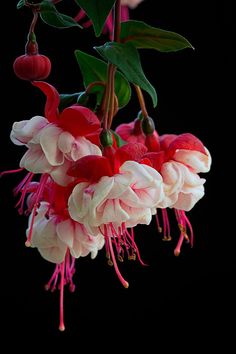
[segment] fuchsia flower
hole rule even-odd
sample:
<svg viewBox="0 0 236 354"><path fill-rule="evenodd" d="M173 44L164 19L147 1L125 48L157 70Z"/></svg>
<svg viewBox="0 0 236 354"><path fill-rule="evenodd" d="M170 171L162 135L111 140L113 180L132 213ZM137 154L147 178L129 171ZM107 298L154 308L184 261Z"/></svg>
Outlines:
<svg viewBox="0 0 236 354"><path fill-rule="evenodd" d="M47 97L45 112L46 117L36 116L29 120L14 123L11 134L11 141L17 145L25 145L28 149L20 161L20 167L34 173L48 173L59 185L68 185L73 179L66 175L66 172L73 162L84 156L92 154L95 155L101 155L101 151L99 147L90 141L98 136L100 128L100 122L96 116L92 111L85 107L77 105L70 106L59 113L58 109L59 101L59 95L55 88L44 82L34 82L33 84L41 89Z"/></svg>
<svg viewBox="0 0 236 354"><path fill-rule="evenodd" d="M32 232L31 243L31 247L36 247L43 258L53 263L60 263L64 261L68 249L72 257L77 258L86 256L91 252L91 258L95 258L99 249L103 248L104 242L104 238L99 232L93 236L88 233L84 225L77 222L71 219L67 211L68 189L59 186L52 182L50 182L48 193L44 193L44 199L40 203L38 207L36 216L31 212L29 220L29 226L26 232L27 236ZM32 211L32 199L35 197L33 192L28 198L28 206ZM46 194L48 194L48 200L44 200L46 199ZM34 216L34 221L32 226L32 219ZM45 187L47 190L47 185Z"/></svg>
<svg viewBox="0 0 236 354"><path fill-rule="evenodd" d="M201 178L198 173L210 171L211 157L209 152L204 146L200 140L190 133L178 135L164 135L160 137L160 150L155 152L149 152L144 155L143 161L159 171L163 179L164 192L165 197L159 206L162 210L162 214L164 233L164 240L170 240L170 226L167 212L165 208L174 208L176 217L180 231L180 237L174 252L176 256L179 255L184 238L188 241L187 228L190 232L191 245L193 245L193 232L191 224L184 211L190 211L196 203L204 196L204 187L205 179ZM159 232L161 229L158 214L156 214L156 219Z"/></svg>
<svg viewBox="0 0 236 354"><path fill-rule="evenodd" d="M159 173L154 169L146 165L139 163L141 158L147 149L141 144L131 144L131 143L115 150L111 147L105 148L105 156L89 156L81 158L67 173L77 178L77 183L74 188L68 202L70 216L75 220L83 224L90 233L95 234L99 231L104 235L105 239L108 258L112 258L116 272L123 285L127 287L128 283L124 280L119 271L117 266L113 248L114 247L119 258L123 259L125 249L129 257L139 252L132 236L126 228L132 228L139 224L149 224L153 213L155 213L155 206L162 201L164 196L163 191L162 179Z"/></svg>
<svg viewBox="0 0 236 354"><path fill-rule="evenodd" d="M75 271L75 260L80 257L85 257L90 253L92 259L95 258L98 252L104 246L104 237L98 230L97 234L90 235L84 225L71 219L68 213L68 198L71 192L71 187L64 187L57 185L48 175L44 175L44 187L39 196L40 183L34 182L29 183L20 190L24 199L26 194L30 193L27 199L28 213L30 213L28 229L26 231L28 245L37 248L43 258L52 263L56 263L55 269L51 278L45 288L52 291L56 290L57 284L60 276L60 322L59 329L64 331L64 307L63 303L64 291L64 286L68 283L70 291L74 291L73 275Z"/></svg>
<svg viewBox="0 0 236 354"><path fill-rule="evenodd" d="M164 185L165 197L160 206L163 208L170 207L186 211L191 210L198 200L202 198L204 194L204 187L205 179L199 177L198 173L203 172L208 172L210 169L211 161L211 157L207 149L203 145L199 139L189 133L185 133L178 136L174 135L165 135L160 138L160 151L148 153L144 156L151 161L151 165L159 171L163 178Z"/></svg>

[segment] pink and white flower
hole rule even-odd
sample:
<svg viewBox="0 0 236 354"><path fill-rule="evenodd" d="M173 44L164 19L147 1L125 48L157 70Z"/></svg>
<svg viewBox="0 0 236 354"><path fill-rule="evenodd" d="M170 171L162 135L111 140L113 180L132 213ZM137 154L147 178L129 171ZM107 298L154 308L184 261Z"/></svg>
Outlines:
<svg viewBox="0 0 236 354"><path fill-rule="evenodd" d="M185 212L191 210L196 203L204 196L204 187L205 179L201 178L197 173L207 172L210 170L211 162L211 157L209 152L204 146L200 140L191 134L188 133L179 135L164 135L160 137L160 147L159 151L146 153L143 161L156 169L162 176L163 180L165 197L158 207L161 208L163 226L164 240L171 240L170 231L170 225L166 208L173 208L175 212L176 217L180 231L180 236L178 242L174 251L175 255L179 255L184 238L189 242L189 237L186 230L190 231L190 237L191 245L193 245L193 230L190 222ZM160 223L157 210L156 217L157 225L159 232L163 232Z"/></svg>
<svg viewBox="0 0 236 354"><path fill-rule="evenodd" d="M144 157L151 161L151 165L159 171L163 178L165 197L159 207L164 208L169 207L181 210L187 211L191 210L196 203L204 196L204 187L205 179L199 177L198 173L203 172L208 172L211 165L211 157L209 152L203 145L199 139L189 133L178 135L165 135L160 138L160 151L156 152L148 153Z"/></svg>
<svg viewBox="0 0 236 354"><path fill-rule="evenodd" d="M38 82L33 84L39 87L47 96L45 112L47 118L36 116L27 121L15 122L12 129L11 136L11 140L17 145L25 145L28 149L20 161L20 167L34 173L48 173L59 185L66 185L74 180L65 173L71 165L80 158L87 155L101 155L101 151L99 147L90 141L99 133L100 123L98 119L92 111L85 107L77 105L72 106L65 109L60 113L58 111L59 95L55 89L49 84L42 82Z"/></svg>
<svg viewBox="0 0 236 354"><path fill-rule="evenodd" d="M95 258L98 252L104 245L104 237L99 233L95 236L91 236L86 230L85 226L69 218L64 220L59 216L53 213L48 202L41 202L37 210L37 214L34 219L33 230L31 241L31 247L36 247L43 258L50 262L58 264L64 261L67 249L69 249L71 256L75 258L84 257L90 253L92 259ZM32 214L29 219L29 226L26 232L27 236L30 230L32 219Z"/></svg>
<svg viewBox="0 0 236 354"><path fill-rule="evenodd" d="M75 272L75 260L80 257L84 257L90 254L92 259L95 258L98 252L104 245L104 237L99 231L97 235L90 235L83 224L78 223L69 217L67 204L69 195L71 191L70 187L62 187L53 182L51 178L47 175L42 177L45 181L42 193L39 193L40 183L34 182L30 182L22 192L23 195L30 193L27 199L28 211L30 211L29 224L26 232L27 238L26 245L37 248L42 257L48 261L56 264L55 269L48 283L46 284L45 289L53 291L56 289L60 278L60 322L59 329L64 331L64 307L63 303L64 291L64 287L67 283L71 292L75 291L75 286L73 280L73 276Z"/></svg>
<svg viewBox="0 0 236 354"><path fill-rule="evenodd" d="M68 210L71 218L78 222L83 223L91 235L99 229L105 238L107 252L109 256L111 255L117 274L123 285L127 287L127 283L120 274L116 264L113 247L114 242L118 257L123 258L124 248L130 252L138 252L137 247L127 228L132 228L139 224L149 224L155 210L155 206L164 198L162 178L158 172L151 167L139 163L138 161L142 156L146 149L142 144L127 144L113 152L112 147L106 156L87 156L77 161L76 168L68 172L77 178L78 182L75 186L68 201Z"/></svg>
<svg viewBox="0 0 236 354"><path fill-rule="evenodd" d="M120 166L119 173L112 176L102 176L99 181L95 183L85 182L78 183L75 187L69 199L69 213L73 219L84 224L91 231L97 227L103 227L112 223L113 227L117 230L125 223L127 228L133 227L139 224L150 224L152 217L153 209L157 203L161 201L164 197L162 183L162 179L159 173L152 168L138 163L134 161L127 161Z"/></svg>

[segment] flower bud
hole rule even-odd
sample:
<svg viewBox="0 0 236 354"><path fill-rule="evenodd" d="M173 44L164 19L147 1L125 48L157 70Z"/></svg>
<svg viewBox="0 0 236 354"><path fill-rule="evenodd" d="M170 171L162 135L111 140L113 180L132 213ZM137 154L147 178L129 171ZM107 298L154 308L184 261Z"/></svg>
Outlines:
<svg viewBox="0 0 236 354"><path fill-rule="evenodd" d="M113 144L113 135L111 131L107 129L105 130L103 130L100 134L100 140L101 144L104 148L107 147L112 146Z"/></svg>
<svg viewBox="0 0 236 354"><path fill-rule="evenodd" d="M26 54L16 58L16 59L13 65L13 68L15 73L17 77L23 80L33 81L36 80L41 80L45 79L49 76L51 69L51 63L48 57L39 54L31 55Z"/></svg>
<svg viewBox="0 0 236 354"><path fill-rule="evenodd" d="M153 119L151 117L147 117L142 120L142 129L144 134L147 135L153 134L153 133L155 130L155 125Z"/></svg>
<svg viewBox="0 0 236 354"><path fill-rule="evenodd" d="M133 132L134 135L138 135L142 134L142 127L141 129L142 120L141 120L138 118L137 117L134 121L134 125Z"/></svg>
<svg viewBox="0 0 236 354"><path fill-rule="evenodd" d="M28 40L25 47L25 54L20 56L14 61L13 66L14 71L17 77L23 80L33 81L36 80L41 80L45 79L49 76L51 69L51 63L49 58L45 56L38 53L38 46L34 32L30 32L28 36Z"/></svg>

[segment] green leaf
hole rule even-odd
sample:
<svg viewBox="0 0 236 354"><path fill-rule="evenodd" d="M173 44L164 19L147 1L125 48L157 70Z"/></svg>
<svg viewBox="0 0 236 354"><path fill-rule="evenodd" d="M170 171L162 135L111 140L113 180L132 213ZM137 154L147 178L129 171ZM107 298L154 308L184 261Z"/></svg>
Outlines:
<svg viewBox="0 0 236 354"><path fill-rule="evenodd" d="M17 9L23 8L21 7L25 6L25 0L21 0L17 3L17 7L16 5Z"/></svg>
<svg viewBox="0 0 236 354"><path fill-rule="evenodd" d="M82 28L73 18L67 15L60 13L56 8L50 1L46 0L45 0L40 3L40 16L43 21L47 24L53 27L59 28L78 27Z"/></svg>
<svg viewBox="0 0 236 354"><path fill-rule="evenodd" d="M144 90L149 93L152 99L154 107L157 105L157 95L155 89L148 80L145 75L142 68L138 51L132 44L128 43L123 43L109 42L101 46L95 48L100 55L104 58L118 67L124 74L128 81L139 86Z"/></svg>
<svg viewBox="0 0 236 354"><path fill-rule="evenodd" d="M121 33L120 37L122 43L131 43L137 48L146 48L153 49L157 50L161 52L172 52L181 50L187 48L194 48L187 39L177 33L164 30L158 28L152 27L143 22L139 21L128 21L121 24Z"/></svg>
<svg viewBox="0 0 236 354"><path fill-rule="evenodd" d="M96 37L100 36L100 35L102 31L106 20L115 2L115 0L75 0L76 3L85 11L87 15L91 20L93 24L94 29Z"/></svg>
<svg viewBox="0 0 236 354"><path fill-rule="evenodd" d="M60 99L59 110L60 112L71 105L75 104L76 103L78 98L81 93L79 92L71 94L60 94Z"/></svg>
<svg viewBox="0 0 236 354"><path fill-rule="evenodd" d="M107 78L107 63L95 57L85 53L79 50L76 50L75 53L76 58L81 70L85 87L85 88L91 83L97 81L101 81L105 83ZM115 77L115 92L117 96L118 100L119 107L123 107L129 102L131 94L131 89L129 83L121 73L117 71ZM95 89L98 93L98 103L102 102L101 101L104 88L101 86L96 86L96 88L90 92L95 92Z"/></svg>

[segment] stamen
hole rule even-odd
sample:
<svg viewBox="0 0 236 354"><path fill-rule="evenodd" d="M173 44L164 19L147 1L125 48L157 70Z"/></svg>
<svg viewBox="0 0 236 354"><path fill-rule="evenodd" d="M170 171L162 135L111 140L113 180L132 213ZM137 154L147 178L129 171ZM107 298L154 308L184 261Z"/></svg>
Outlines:
<svg viewBox="0 0 236 354"><path fill-rule="evenodd" d="M30 228L27 239L25 243L26 248L31 246L31 238L32 240L34 222L37 211L38 205L46 183L48 178L48 176L47 174L43 174L41 177L39 184L39 186L36 192L36 197L35 202L32 213L32 217L31 221Z"/></svg>
<svg viewBox="0 0 236 354"><path fill-rule="evenodd" d="M156 221L157 229L159 233L162 233L162 227L160 226L160 222L158 214L158 211L156 211L156 213L155 217Z"/></svg>
<svg viewBox="0 0 236 354"><path fill-rule="evenodd" d="M182 245L185 238L188 242L189 240L186 229L186 220L184 212L180 210L177 210L175 209L176 218L178 223L178 226L180 230L180 236L176 247L174 251L175 256L177 256L180 254Z"/></svg>
<svg viewBox="0 0 236 354"><path fill-rule="evenodd" d="M113 264L117 275L120 281L125 288L127 288L129 287L129 283L124 279L119 270L116 260L112 244L112 240L110 236L108 234L106 225L105 225L104 229L105 233L105 236L108 241L109 249Z"/></svg>
<svg viewBox="0 0 236 354"><path fill-rule="evenodd" d="M22 215L24 211L24 204L26 196L26 195L29 191L29 188L28 188L32 180L34 175L33 176L33 172L27 179L27 180L24 185L20 191L21 192L21 196L19 200L15 206L16 208L19 207L18 210L19 214Z"/></svg>
<svg viewBox="0 0 236 354"><path fill-rule="evenodd" d="M4 171L0 173L0 178L6 175L20 172L24 170L23 168L19 168L21 169L10 170Z"/></svg>
<svg viewBox="0 0 236 354"><path fill-rule="evenodd" d="M59 329L60 331L64 331L65 330L64 319L64 285L65 265L65 261L63 261L60 266L60 277L61 275L60 284L60 318Z"/></svg>
<svg viewBox="0 0 236 354"><path fill-rule="evenodd" d="M170 225L168 216L167 211L166 209L162 209L163 226L164 230L163 233L164 235L162 239L164 241L171 241L172 237L171 239L170 232Z"/></svg>
<svg viewBox="0 0 236 354"><path fill-rule="evenodd" d="M29 179L31 180L34 174L31 172L30 171L18 185L19 186L15 187L13 191L14 195L17 195L22 189L25 185L27 185Z"/></svg>
<svg viewBox="0 0 236 354"><path fill-rule="evenodd" d="M58 276L60 272L60 266L57 264L53 273L52 276L48 282L45 286L45 290L47 291L51 289L51 292L55 291L58 278ZM53 286L52 284L53 282Z"/></svg>
<svg viewBox="0 0 236 354"><path fill-rule="evenodd" d="M125 233L128 238L132 241L133 249L135 253L133 253L131 257L133 257L130 259L135 260L136 258L136 253L138 258L138 259L140 263L144 266L147 266L147 264L143 262L143 260L141 258L139 250L137 245L134 240L134 231L132 227L131 230L131 236L129 233L127 229L125 229Z"/></svg>
<svg viewBox="0 0 236 354"><path fill-rule="evenodd" d="M184 218L189 229L190 233L190 242L192 248L193 246L194 238L194 234L192 226L189 220L184 211L182 211L183 218Z"/></svg>

